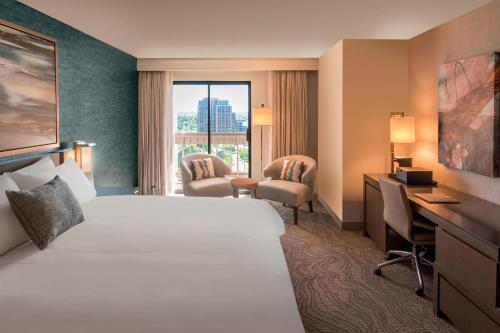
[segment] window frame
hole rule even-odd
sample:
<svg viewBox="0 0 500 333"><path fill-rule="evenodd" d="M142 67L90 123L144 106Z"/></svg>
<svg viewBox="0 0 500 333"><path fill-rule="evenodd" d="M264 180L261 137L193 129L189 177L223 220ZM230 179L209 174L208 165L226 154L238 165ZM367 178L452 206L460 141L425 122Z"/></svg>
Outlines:
<svg viewBox="0 0 500 333"><path fill-rule="evenodd" d="M211 86L222 85L246 85L248 88L248 124L246 136L247 136L248 148L248 177L251 178L252 166L252 145L251 141L252 135L252 116L251 99L252 95L251 90L251 81L230 81L196 80L174 80L173 85L207 85L208 109L208 124L207 132L208 138L208 154L212 154L211 151L211 117L210 113L211 91Z"/></svg>

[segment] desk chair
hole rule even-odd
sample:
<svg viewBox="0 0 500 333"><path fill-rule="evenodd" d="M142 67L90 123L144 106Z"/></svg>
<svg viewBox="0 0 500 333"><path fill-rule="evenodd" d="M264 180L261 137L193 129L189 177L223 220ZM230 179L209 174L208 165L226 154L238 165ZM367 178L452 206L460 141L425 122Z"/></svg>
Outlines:
<svg viewBox="0 0 500 333"><path fill-rule="evenodd" d="M383 215L386 222L392 229L412 244L412 252L392 250L388 251L388 256L397 256L397 258L379 264L374 271L375 274L381 275L381 268L386 266L405 261L410 260L417 274L417 287L415 291L417 295L422 296L424 292L424 285L422 277L420 265L425 264L431 265L433 263L422 257L425 253L425 248L419 251L424 245L433 245L435 242L435 225L421 216L413 215L405 190L402 184L390 180L384 177L380 177L380 186L384 203L384 208Z"/></svg>

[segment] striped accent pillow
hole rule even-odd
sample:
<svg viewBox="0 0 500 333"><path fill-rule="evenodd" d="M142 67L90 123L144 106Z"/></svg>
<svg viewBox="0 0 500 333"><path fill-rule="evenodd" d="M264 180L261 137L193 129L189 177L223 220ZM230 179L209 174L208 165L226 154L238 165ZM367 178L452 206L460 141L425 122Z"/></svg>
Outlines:
<svg viewBox="0 0 500 333"><path fill-rule="evenodd" d="M280 178L282 180L298 182L301 182L301 179L304 168L304 162L300 161L292 160L284 160L284 162Z"/></svg>
<svg viewBox="0 0 500 333"><path fill-rule="evenodd" d="M191 169L193 176L193 180L199 180L207 178L211 178L215 177L215 173L211 158L206 158L202 159L199 159L191 160Z"/></svg>

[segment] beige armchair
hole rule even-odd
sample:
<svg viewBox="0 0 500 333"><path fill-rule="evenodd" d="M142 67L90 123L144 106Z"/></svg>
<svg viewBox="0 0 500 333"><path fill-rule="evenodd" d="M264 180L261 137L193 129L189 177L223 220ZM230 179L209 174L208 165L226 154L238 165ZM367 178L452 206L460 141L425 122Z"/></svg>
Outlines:
<svg viewBox="0 0 500 333"><path fill-rule="evenodd" d="M259 182L256 193L257 198L270 200L280 202L293 208L294 212L294 223L297 224L298 214L298 207L307 202L309 203L310 212L313 212L313 200L316 172L316 161L310 157L299 155L293 155L280 158L274 161L268 166L263 171L265 177L269 177L272 179ZM305 166L300 183L291 181L279 180L285 159L303 161Z"/></svg>
<svg viewBox="0 0 500 333"><path fill-rule="evenodd" d="M184 195L187 196L216 197L232 196L233 192L229 179L227 179L223 176L232 174L231 169L223 160L216 156L207 154L195 154L184 157L181 162L181 171ZM196 159L210 158L211 157L216 177L199 180L194 181L192 172L191 170L190 161Z"/></svg>

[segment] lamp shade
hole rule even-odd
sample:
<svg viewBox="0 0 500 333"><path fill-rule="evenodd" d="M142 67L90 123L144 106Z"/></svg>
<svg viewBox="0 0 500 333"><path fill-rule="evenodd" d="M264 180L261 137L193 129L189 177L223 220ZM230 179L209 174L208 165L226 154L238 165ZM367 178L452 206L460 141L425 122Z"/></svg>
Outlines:
<svg viewBox="0 0 500 333"><path fill-rule="evenodd" d="M85 174L89 174L92 173L93 169L93 148L95 145L95 143L87 143L85 144L80 146L81 150L81 166L82 170Z"/></svg>
<svg viewBox="0 0 500 333"><path fill-rule="evenodd" d="M390 141L393 143L415 143L415 119L412 117L390 117Z"/></svg>
<svg viewBox="0 0 500 333"><path fill-rule="evenodd" d="M272 125L272 110L269 108L261 107L259 108L255 108L253 112L253 125L260 126L267 126Z"/></svg>
<svg viewBox="0 0 500 333"><path fill-rule="evenodd" d="M95 143L88 143L84 141L74 141L74 146L75 160L89 180L93 182L94 157L93 148L95 147Z"/></svg>

